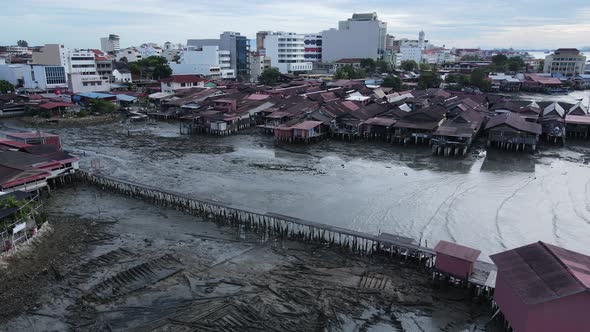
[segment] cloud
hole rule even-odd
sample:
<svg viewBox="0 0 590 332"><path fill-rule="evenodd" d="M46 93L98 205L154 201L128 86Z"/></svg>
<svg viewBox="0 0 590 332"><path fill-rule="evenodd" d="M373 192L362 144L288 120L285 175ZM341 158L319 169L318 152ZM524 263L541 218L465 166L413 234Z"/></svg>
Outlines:
<svg viewBox="0 0 590 332"><path fill-rule="evenodd" d="M315 32L337 27L338 21L349 18L353 12L377 12L380 18L388 23L388 32L398 37L416 37L419 30L426 31L428 39L435 44L462 47L480 46L484 47L553 48L561 46L583 46L589 43L583 31L590 31L586 22L590 21L590 6L584 1L575 0L562 2L558 7L547 0L536 1L528 0L517 1L499 0L492 2L484 2L440 0L423 0L419 2L407 2L384 0L370 0L362 2L347 0L301 0L296 2L252 0L248 1L236 0L215 1L211 0L112 0L90 1L58 0L23 0L5 4L0 16L0 29L17 32L0 36L0 44L11 44L20 39L26 39L32 44L63 43L70 47L98 47L100 37L112 33L120 34L123 46L136 45L145 42L184 42L190 38L214 38L224 31L237 31L253 39L258 30L278 30L304 33Z"/></svg>

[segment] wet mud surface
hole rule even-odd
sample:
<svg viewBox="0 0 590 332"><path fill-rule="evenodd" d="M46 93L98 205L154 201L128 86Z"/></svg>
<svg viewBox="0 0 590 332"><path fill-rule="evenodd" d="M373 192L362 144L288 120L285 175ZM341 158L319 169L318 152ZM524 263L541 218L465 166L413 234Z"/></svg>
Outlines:
<svg viewBox="0 0 590 332"><path fill-rule="evenodd" d="M432 283L428 274L400 261L354 256L321 246L274 239L232 228L225 228L178 211L159 208L139 201L117 196L84 186L56 191L46 205L53 230L37 238L36 243L19 253L19 260L10 260L8 268L32 279L17 286L11 294L26 292L25 285L35 291L31 298L3 296L0 330L55 331L405 331L495 331L486 324L491 314L488 305L472 298L468 290ZM34 276L48 266L53 266L40 283ZM7 281L6 270L2 270L0 282Z"/></svg>
<svg viewBox="0 0 590 332"><path fill-rule="evenodd" d="M478 142L467 157L459 159L434 157L427 146L402 146L366 141L346 142L328 140L312 145L275 145L271 137L259 134L254 130L228 137L194 136L180 136L178 124L160 123L145 126L145 130L127 136L127 124L119 123L102 126L57 129L66 148L82 156L82 167L98 169L110 175L185 193L195 197L215 200L240 208L283 214L374 234L385 232L411 237L432 248L438 240L451 240L483 250L480 259L489 260L488 255L518 246L541 240L589 254L590 216L590 142L569 141L567 147L545 146L536 154L516 153L484 149L483 142Z"/></svg>

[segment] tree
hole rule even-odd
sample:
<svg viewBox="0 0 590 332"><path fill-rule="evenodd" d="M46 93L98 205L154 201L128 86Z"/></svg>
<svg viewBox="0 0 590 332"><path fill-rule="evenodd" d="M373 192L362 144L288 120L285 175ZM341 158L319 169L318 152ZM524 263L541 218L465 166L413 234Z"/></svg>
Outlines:
<svg viewBox="0 0 590 332"><path fill-rule="evenodd" d="M375 61L371 58L363 58L365 59L361 59L360 64L361 68L363 68L366 72L370 73L374 73L376 69L376 65Z"/></svg>
<svg viewBox="0 0 590 332"><path fill-rule="evenodd" d="M407 71L412 71L418 68L418 65L415 61L411 60L406 60L401 62L401 69Z"/></svg>
<svg viewBox="0 0 590 332"><path fill-rule="evenodd" d="M366 77L366 75L365 71L359 68L357 69L350 65L345 65L337 70L335 74L335 78L340 79L356 79Z"/></svg>
<svg viewBox="0 0 590 332"><path fill-rule="evenodd" d="M273 85L277 83L281 75L281 74L278 69L273 67L274 68L267 68L263 70L259 78L259 82L260 82L266 85Z"/></svg>
<svg viewBox="0 0 590 332"><path fill-rule="evenodd" d="M419 67L421 71L429 71L431 70L431 66L429 64L425 63L420 63Z"/></svg>
<svg viewBox="0 0 590 332"><path fill-rule="evenodd" d="M377 70L381 73L387 73L391 71L391 64L383 60L377 60L376 63Z"/></svg>
<svg viewBox="0 0 590 332"><path fill-rule="evenodd" d="M509 59L508 60L508 70L512 72L517 72L521 71L521 69L525 67L525 64L522 58L520 57L513 57Z"/></svg>
<svg viewBox="0 0 590 332"><path fill-rule="evenodd" d="M150 78L155 80L162 79L168 77L172 74L172 70L169 66L166 58L159 56L151 56L129 64L129 68L132 74Z"/></svg>
<svg viewBox="0 0 590 332"><path fill-rule="evenodd" d="M502 54L497 54L492 57L492 62L494 67L494 71L502 72L506 71L507 64L508 62L508 58L506 55Z"/></svg>
<svg viewBox="0 0 590 332"><path fill-rule="evenodd" d="M14 92L15 90L14 86L9 82L5 80L0 80L0 93L3 93Z"/></svg>
<svg viewBox="0 0 590 332"><path fill-rule="evenodd" d="M24 40L18 40L17 42L17 46L22 47L28 47L28 42Z"/></svg>
<svg viewBox="0 0 590 332"><path fill-rule="evenodd" d="M418 78L418 88L423 89L434 88L438 88L440 85L441 81L439 73L436 71L425 71L420 74L419 80Z"/></svg>
<svg viewBox="0 0 590 332"><path fill-rule="evenodd" d="M470 78L470 80L471 84L477 87L482 91L489 91L491 88L491 83L487 78L487 74L483 69L477 68L471 73Z"/></svg>
<svg viewBox="0 0 590 332"><path fill-rule="evenodd" d="M539 61L539 64L537 70L539 72L543 72L544 70L544 65L545 61L543 59Z"/></svg>
<svg viewBox="0 0 590 332"><path fill-rule="evenodd" d="M389 76L384 79L382 84L381 85L381 86L391 88L395 90L401 90L402 84L402 82L400 78L396 76Z"/></svg>
<svg viewBox="0 0 590 332"><path fill-rule="evenodd" d="M94 113L105 114L114 113L117 109L117 105L109 101L101 99L93 99L89 101L90 110Z"/></svg>

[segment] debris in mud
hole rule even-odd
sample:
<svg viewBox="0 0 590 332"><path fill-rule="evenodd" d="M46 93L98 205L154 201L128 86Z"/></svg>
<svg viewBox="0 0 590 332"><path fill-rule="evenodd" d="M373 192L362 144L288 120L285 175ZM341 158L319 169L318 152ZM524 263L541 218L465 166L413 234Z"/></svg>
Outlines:
<svg viewBox="0 0 590 332"><path fill-rule="evenodd" d="M263 169L268 170L273 170L293 172L316 172L316 169L306 166L296 165L274 164L268 164L250 163L249 166Z"/></svg>
<svg viewBox="0 0 590 332"><path fill-rule="evenodd" d="M97 222L86 220L82 220L73 216L54 216L49 218L51 222L51 231L37 238L11 256L0 258L6 262L0 266L0 323L38 306L37 302L42 294L41 289L53 283L68 279L71 269L87 251L91 245L95 245L110 239L111 235L105 233L107 225Z"/></svg>

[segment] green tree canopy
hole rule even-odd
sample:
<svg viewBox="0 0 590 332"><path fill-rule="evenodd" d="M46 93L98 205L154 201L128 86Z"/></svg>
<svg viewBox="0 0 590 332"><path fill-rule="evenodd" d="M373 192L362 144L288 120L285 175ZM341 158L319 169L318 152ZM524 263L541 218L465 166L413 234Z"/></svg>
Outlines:
<svg viewBox="0 0 590 332"><path fill-rule="evenodd" d="M518 57L513 57L508 59L508 70L512 72L518 72L522 70L525 66L524 60L520 57L516 56Z"/></svg>
<svg viewBox="0 0 590 332"><path fill-rule="evenodd" d="M172 70L169 66L166 58L159 56L151 56L129 64L129 68L132 74L139 75L144 78L150 78L156 80L166 78L172 75Z"/></svg>
<svg viewBox="0 0 590 332"><path fill-rule="evenodd" d="M419 66L420 70L423 71L428 71L432 69L432 68L429 64L425 63L420 63Z"/></svg>
<svg viewBox="0 0 590 332"><path fill-rule="evenodd" d="M4 93L13 92L15 91L15 87L9 82L5 80L0 80L0 93Z"/></svg>
<svg viewBox="0 0 590 332"><path fill-rule="evenodd" d="M357 79L366 77L366 74L364 70L360 68L354 68L353 66L349 65L345 65L337 70L335 74L335 78L340 79Z"/></svg>
<svg viewBox="0 0 590 332"><path fill-rule="evenodd" d="M17 46L24 47L28 47L28 42L24 40L18 40L17 42Z"/></svg>
<svg viewBox="0 0 590 332"><path fill-rule="evenodd" d="M423 89L434 88L438 88L440 85L441 81L439 73L436 71L425 71L420 74L419 80L418 78L418 88Z"/></svg>
<svg viewBox="0 0 590 332"><path fill-rule="evenodd" d="M415 61L411 60L406 60L401 62L401 69L407 71L413 71L417 69L418 69L418 65Z"/></svg>
<svg viewBox="0 0 590 332"><path fill-rule="evenodd" d="M371 58L363 58L365 59L361 59L360 64L361 68L362 68L368 73L374 73L376 70L376 62Z"/></svg>
<svg viewBox="0 0 590 332"><path fill-rule="evenodd" d="M384 87L392 88L397 91L397 90L401 90L402 84L402 82L400 78L396 76L389 76L384 79L382 84L380 85Z"/></svg>
<svg viewBox="0 0 590 332"><path fill-rule="evenodd" d="M470 78L470 83L475 86L479 88L482 91L489 91L491 88L491 83L487 78L487 72L480 68L477 68L471 73Z"/></svg>
<svg viewBox="0 0 590 332"><path fill-rule="evenodd" d="M377 69L380 73L387 73L391 71L391 64L386 61L382 60L375 61Z"/></svg>
<svg viewBox="0 0 590 332"><path fill-rule="evenodd" d="M539 72L543 72L544 70L544 65L545 61L543 60L544 59L540 60L537 70Z"/></svg>
<svg viewBox="0 0 590 332"><path fill-rule="evenodd" d="M91 111L94 113L105 114L114 113L117 109L117 105L107 100L101 99L93 99L88 102Z"/></svg>
<svg viewBox="0 0 590 332"><path fill-rule="evenodd" d="M281 74L278 69L273 67L274 68L267 68L263 70L259 78L260 82L266 85L273 85L277 83L281 75Z"/></svg>

